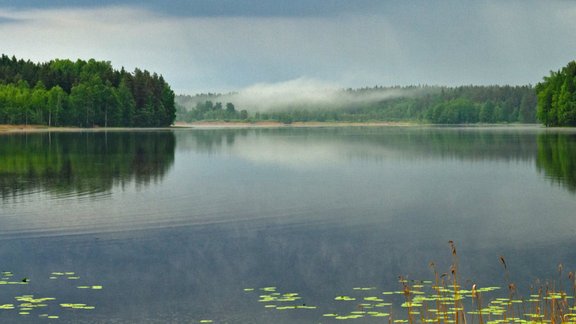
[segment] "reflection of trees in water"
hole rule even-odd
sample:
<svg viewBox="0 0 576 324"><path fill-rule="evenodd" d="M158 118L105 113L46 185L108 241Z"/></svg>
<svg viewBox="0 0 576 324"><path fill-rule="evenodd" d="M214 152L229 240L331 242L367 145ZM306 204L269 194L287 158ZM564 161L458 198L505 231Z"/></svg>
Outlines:
<svg viewBox="0 0 576 324"><path fill-rule="evenodd" d="M186 150L199 152L210 153L221 149L224 147L231 147L235 144L236 138L243 138L250 134L254 134L256 130L248 129L206 129L202 130L184 130L175 133L178 143L179 150Z"/></svg>
<svg viewBox="0 0 576 324"><path fill-rule="evenodd" d="M464 160L469 161L496 160L513 161L533 159L536 150L536 146L534 133L518 130L488 130L469 128L414 128L412 129L393 129L385 131L369 130L368 137L369 144L382 147L413 156L423 156L432 158ZM362 140L358 137L351 137L359 145Z"/></svg>
<svg viewBox="0 0 576 324"><path fill-rule="evenodd" d="M542 172L554 182L562 185L572 192L576 192L576 134L552 133L538 135L538 153L536 163L538 170Z"/></svg>
<svg viewBox="0 0 576 324"><path fill-rule="evenodd" d="M469 160L524 160L528 161L533 160L536 150L535 132L512 128L499 130L495 129L453 128L401 127L334 127L332 128L304 128L220 129L185 131L177 134L179 149L186 149L200 152L209 153L233 147L238 140L248 141L252 137L264 136L272 141L278 140L279 144L290 143L297 145L339 145L344 156L357 159L380 159L392 150L413 156L426 156L435 158Z"/></svg>
<svg viewBox="0 0 576 324"><path fill-rule="evenodd" d="M145 185L153 181L159 181L174 163L175 137L171 132L86 132L84 133L50 133L6 135L0 137L0 193L4 199L25 192L37 190L61 194L73 192L87 194L109 190L115 185L125 185L133 181L138 184Z"/></svg>

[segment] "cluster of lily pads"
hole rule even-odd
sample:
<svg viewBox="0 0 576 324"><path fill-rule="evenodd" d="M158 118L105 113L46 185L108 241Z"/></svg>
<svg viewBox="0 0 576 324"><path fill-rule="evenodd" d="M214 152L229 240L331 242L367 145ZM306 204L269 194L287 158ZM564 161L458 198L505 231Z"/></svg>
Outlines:
<svg viewBox="0 0 576 324"><path fill-rule="evenodd" d="M317 310L324 321L329 320L354 320L372 318L381 318L390 323L472 323L476 321L481 324L516 323L576 323L576 306L573 296L551 289L539 289L539 293L530 294L528 298L523 298L517 295L512 286L505 290L500 287L479 287L475 285L468 290L456 284L449 284L430 281L411 281L400 279L403 290L382 292L374 287L357 287L349 294L335 296L331 309L350 310L346 312L323 312L318 306L309 306L303 303L303 298L297 293L280 293L276 287L252 288L243 289L247 293L257 293L259 302L267 309L281 311L291 310L296 311ZM497 290L504 294L508 297L498 296Z"/></svg>
<svg viewBox="0 0 576 324"><path fill-rule="evenodd" d="M259 302L264 303L266 308L274 309L279 310L293 310L297 309L304 310L310 310L317 309L317 307L308 305L300 302L302 298L298 293L282 293L278 292L276 287L266 287L258 289L261 293L259 296ZM257 289L251 288L247 288L243 290L246 292L253 292Z"/></svg>
<svg viewBox="0 0 576 324"><path fill-rule="evenodd" d="M390 323L472 323L476 321L481 324L516 323L576 323L576 307L573 296L550 289L540 289L538 294L532 294L527 298L519 297L511 287L504 290L499 287L472 287L468 291L456 284L448 284L429 281L409 281L401 278L402 290L381 292L375 287L356 287L351 293L335 296L331 309L350 310L343 312L323 312L318 306L310 306L303 303L303 297L296 293L280 293L276 287L252 288L243 289L247 293L257 293L259 302L267 309L279 311L291 310L295 311L318 310L321 321L332 320L354 320L372 318L380 318ZM508 297L499 297L497 292L504 294Z"/></svg>
<svg viewBox="0 0 576 324"><path fill-rule="evenodd" d="M42 297L29 294L14 297L15 303L0 304L0 317L3 311L17 311L20 316L30 316L34 313L38 314L38 318L49 319L59 319L60 315L49 314L47 310L52 309L54 305L58 306L62 309L77 310L94 310L95 306L79 303L60 302L54 297ZM1 272L0 285L28 285L33 284L33 281L26 277L18 280L12 272L8 271ZM74 272L52 272L49 277L50 280L80 280L80 277ZM103 285L79 285L75 287L80 289L103 290Z"/></svg>
<svg viewBox="0 0 576 324"><path fill-rule="evenodd" d="M9 311L17 311L20 316L32 317L36 314L39 319L56 320L66 313L57 312L59 315L50 312L56 309L72 311L88 311L96 309L96 306L83 303L78 303L66 301L60 301L54 297L43 297L32 295L23 295L14 297L15 302L6 304L0 304L0 321L2 321L2 312ZM66 281L71 283L77 289L98 291L104 289L103 285L97 284L83 284L81 278L77 273L68 271L69 272L53 272L47 277L51 281ZM36 281L25 277L19 279L10 271L0 272L0 285L31 285ZM214 323L214 321L209 319L203 319L193 322L196 323L205 324Z"/></svg>
<svg viewBox="0 0 576 324"><path fill-rule="evenodd" d="M532 288L529 297L525 298L518 294L515 284L510 281L508 266L504 257L500 255L500 261L504 267L507 289L499 287L478 287L475 283L468 290L459 285L458 258L454 241L449 241L453 261L449 273L439 274L434 263L429 263L435 274L435 281L417 281L399 277L401 290L380 292L376 287L355 287L352 294L345 294L334 297L334 303L339 303L330 308L339 310L344 309L350 310L343 313L323 312L321 316L325 319L344 320L354 320L370 318L380 318L390 323L444 323L467 324L476 321L481 324L517 323L521 324L552 323L576 324L576 273L572 272L568 274L570 294L563 290L562 280L563 266L558 266L559 280L549 281ZM318 307L299 307L296 303L300 303L302 298L296 293L280 294L275 287L265 287L260 289L248 288L244 289L245 292L260 292L258 301L265 304L266 308L278 310L288 310L317 309ZM497 296L496 291L504 291L505 296Z"/></svg>

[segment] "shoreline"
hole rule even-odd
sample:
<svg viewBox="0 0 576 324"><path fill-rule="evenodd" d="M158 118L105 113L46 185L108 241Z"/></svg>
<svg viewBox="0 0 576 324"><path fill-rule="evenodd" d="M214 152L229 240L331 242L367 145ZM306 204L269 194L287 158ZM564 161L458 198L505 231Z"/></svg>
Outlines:
<svg viewBox="0 0 576 324"><path fill-rule="evenodd" d="M177 129L184 129L188 128L203 129L232 128L286 128L325 127L384 127L382 126L391 127L400 126L404 127L409 126L420 126L424 124L414 123L416 122L295 122L287 124L281 122L271 121L247 122L233 122L215 121L213 122L207 121L189 123L177 122L170 128Z"/></svg>
<svg viewBox="0 0 576 324"><path fill-rule="evenodd" d="M68 126L60 127L51 127L43 125L10 125L0 124L0 134L17 133L31 133L54 132L92 132L115 131L145 131L164 130L168 130L175 129L172 127L159 127L152 128L133 127L110 127L106 128L102 127L88 128L84 128Z"/></svg>
<svg viewBox="0 0 576 324"><path fill-rule="evenodd" d="M446 127L478 129L483 128L528 128L559 129L557 128L546 128L539 124L441 124L426 124L414 122L296 122L289 124L271 121L251 122L232 122L216 121L212 122L205 121L189 123L177 122L173 125L169 127L144 128L140 127L106 127L84 128L67 126L65 127L50 127L43 125L10 125L0 124L0 134L21 133L64 132L101 132L108 131L112 132L117 131L154 131L177 130L204 129L239 129L262 128L313 128L336 127Z"/></svg>
<svg viewBox="0 0 576 324"><path fill-rule="evenodd" d="M27 133L50 132L91 132L114 131L142 131L192 129L223 129L246 128L286 128L290 127L301 128L308 127L312 128L323 127L364 127L371 126L376 127L391 126L419 126L422 124L403 122L308 122L295 122L290 124L286 124L279 122L266 121L262 122L229 122L217 121L215 122L201 122L187 123L177 122L173 125L169 127L143 128L141 127L108 127L84 128L67 126L61 127L50 127L43 125L10 125L0 124L0 134L13 133Z"/></svg>

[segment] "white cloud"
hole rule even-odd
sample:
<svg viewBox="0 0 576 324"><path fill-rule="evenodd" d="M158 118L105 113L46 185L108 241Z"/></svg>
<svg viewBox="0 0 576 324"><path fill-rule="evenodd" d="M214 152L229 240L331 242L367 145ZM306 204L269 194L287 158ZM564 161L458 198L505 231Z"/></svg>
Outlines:
<svg viewBox="0 0 576 324"><path fill-rule="evenodd" d="M124 7L109 7L98 9L74 9L14 11L0 11L0 15L8 16L19 22L0 25L0 40L6 53L14 54L21 58L37 61L44 61L56 58L95 58L105 60L111 60L117 65L135 66L139 63L152 59L156 60L169 53L164 49L172 47L172 42L166 36L173 27L170 20L154 16L147 11Z"/></svg>

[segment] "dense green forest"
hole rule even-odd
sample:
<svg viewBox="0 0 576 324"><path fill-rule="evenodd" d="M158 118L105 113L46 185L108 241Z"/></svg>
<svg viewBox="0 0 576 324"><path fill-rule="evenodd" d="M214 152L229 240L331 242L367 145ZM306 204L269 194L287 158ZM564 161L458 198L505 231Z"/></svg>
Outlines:
<svg viewBox="0 0 576 324"><path fill-rule="evenodd" d="M425 87L411 87L413 95L366 104L358 107L349 107L345 112L353 118L357 115L366 120L411 120L439 124L499 123L536 123L536 98L533 88L529 86L464 86L452 88L446 87ZM379 90L379 88L354 90L355 93L366 94Z"/></svg>
<svg viewBox="0 0 576 324"><path fill-rule="evenodd" d="M553 72L535 87L529 86L471 86L449 87L432 86L380 87L341 90L340 95L330 104L317 106L312 103L256 110L252 107L238 107L233 102L234 94L223 95L215 94L176 97L161 75L138 69L131 73L124 70L114 70L110 62L90 60L86 61L54 60L44 63L36 63L2 55L0 59L0 124L32 124L53 126L106 127L114 126L143 127L170 126L174 120L189 122L206 120L277 121L287 123L305 121L349 121L356 122L379 121L412 121L437 124L514 123L535 123L539 120L547 126L576 126L576 62L572 62L557 72ZM401 93L390 98L372 99L388 92Z"/></svg>
<svg viewBox="0 0 576 324"><path fill-rule="evenodd" d="M343 90L339 97L342 101L335 100L333 104L317 107L306 105L278 108L272 107L268 110L247 114L230 113L218 100L234 98L234 94L224 95L213 94L192 96L180 96L176 97L177 107L177 120L189 122L201 120L230 120L237 119L255 121L273 120L288 123L302 121L352 121L356 122L377 121L413 121L438 124L504 123L536 123L536 113L537 99L533 86L463 86L459 87L412 86L408 87L379 87ZM373 100L363 100L363 98L374 98L392 92L400 94L391 99ZM250 112L250 107L239 107Z"/></svg>
<svg viewBox="0 0 576 324"><path fill-rule="evenodd" d="M544 81L536 85L536 89L538 98L538 107L537 112L538 118L545 126L576 126L576 61L571 61L567 66L556 72L551 72L549 76L544 78Z"/></svg>
<svg viewBox="0 0 576 324"><path fill-rule="evenodd" d="M0 59L0 124L32 124L54 126L105 127L115 126L138 127L154 127L171 125L175 118L175 95L162 76L144 70L136 69L132 74L126 71L113 69L110 62L97 61L92 59L88 61L53 60L45 63L36 63L2 55Z"/></svg>

